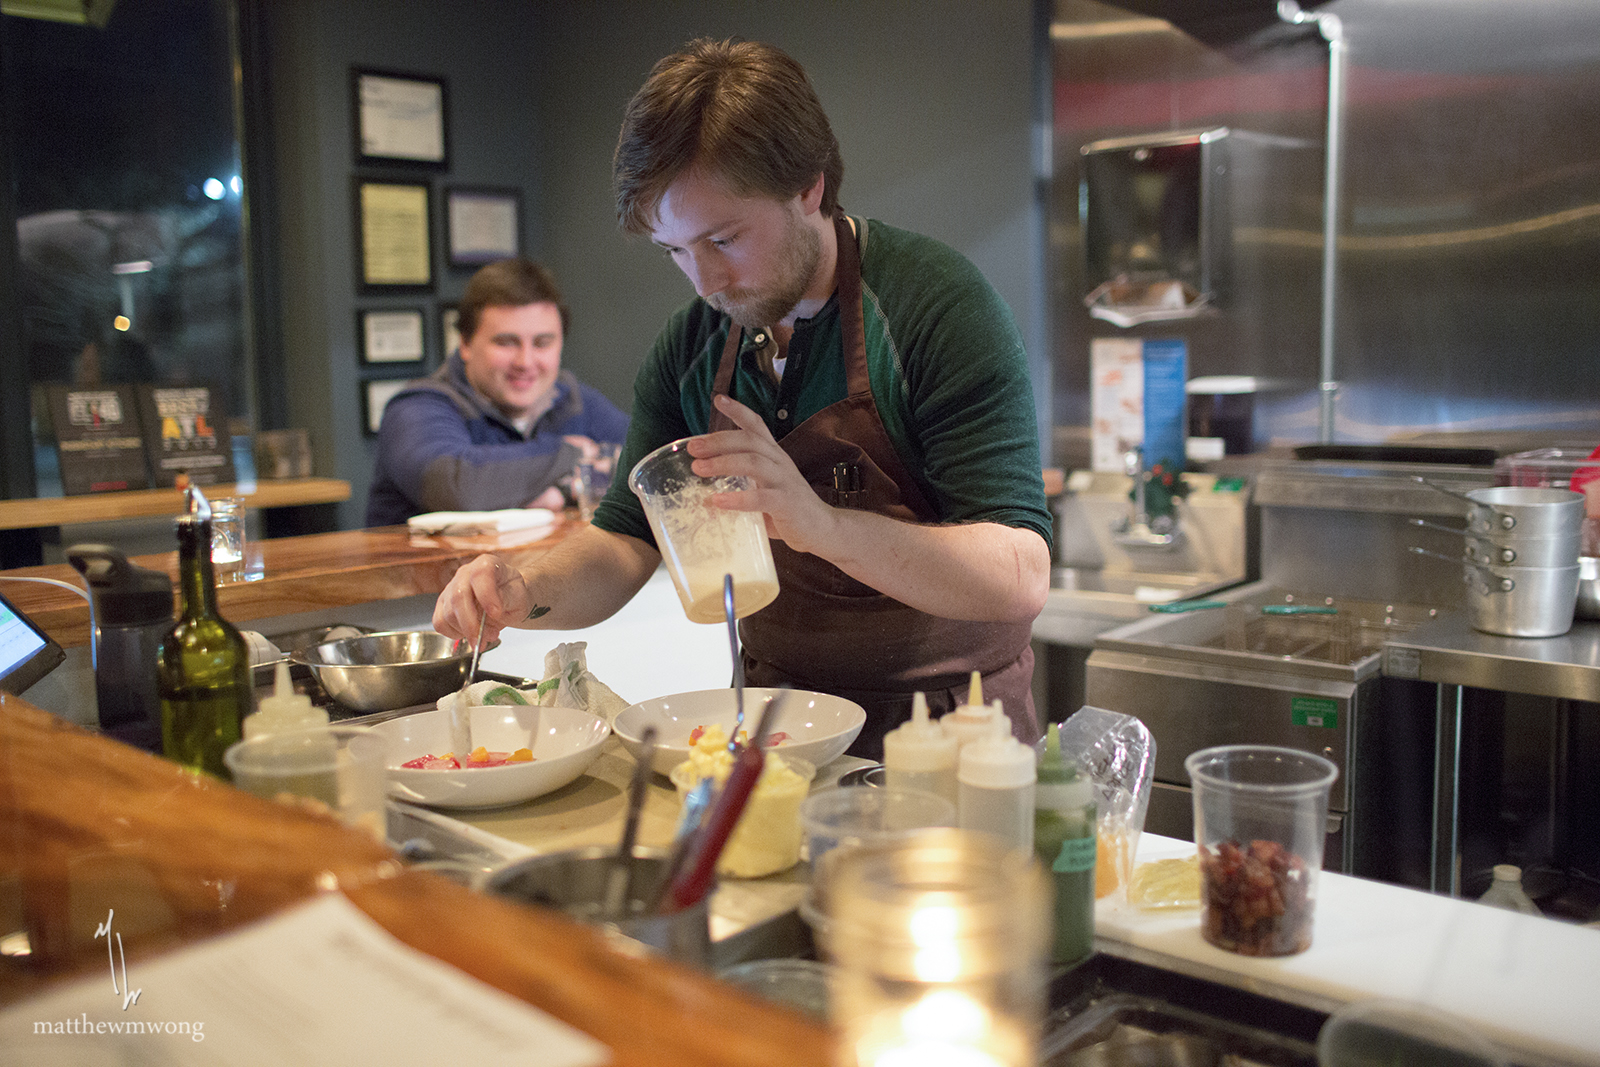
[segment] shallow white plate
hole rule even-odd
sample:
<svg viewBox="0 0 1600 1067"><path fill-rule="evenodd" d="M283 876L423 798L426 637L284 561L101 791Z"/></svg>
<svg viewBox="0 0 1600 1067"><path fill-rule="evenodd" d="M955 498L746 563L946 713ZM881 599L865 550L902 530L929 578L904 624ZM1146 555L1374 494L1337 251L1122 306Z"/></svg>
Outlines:
<svg viewBox="0 0 1600 1067"><path fill-rule="evenodd" d="M820 768L845 752L863 728L866 716L862 706L843 698L817 692L771 688L746 688L745 693L745 730L753 735L768 700L782 696L770 733L787 735L774 750L807 761ZM619 713L612 726L618 738L637 761L643 754L642 731L651 724L657 728L657 748L651 764L655 772L665 775L688 758L690 732L696 727L718 724L730 732L736 718L735 693L729 688L688 692L637 703Z"/></svg>
<svg viewBox="0 0 1600 1067"><path fill-rule="evenodd" d="M442 808L480 808L504 806L536 798L568 784L582 774L599 755L610 728L603 719L578 709L530 706L485 706L472 709L473 744L494 751L510 752L526 746L532 750L534 761L482 768L431 770L402 768L403 763L425 755L440 755L451 750L448 714L441 710L425 711L376 724L371 729L389 742L389 792L400 799Z"/></svg>

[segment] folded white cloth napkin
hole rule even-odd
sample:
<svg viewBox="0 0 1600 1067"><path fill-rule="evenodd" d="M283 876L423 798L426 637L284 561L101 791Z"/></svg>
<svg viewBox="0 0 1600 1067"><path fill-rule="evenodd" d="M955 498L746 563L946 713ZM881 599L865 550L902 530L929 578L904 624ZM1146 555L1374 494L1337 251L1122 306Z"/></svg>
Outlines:
<svg viewBox="0 0 1600 1067"><path fill-rule="evenodd" d="M467 535L489 533L500 533L551 525L556 519L554 511L542 508L517 508L504 510L469 512L451 511L427 513L411 517L406 524L413 533L432 534Z"/></svg>

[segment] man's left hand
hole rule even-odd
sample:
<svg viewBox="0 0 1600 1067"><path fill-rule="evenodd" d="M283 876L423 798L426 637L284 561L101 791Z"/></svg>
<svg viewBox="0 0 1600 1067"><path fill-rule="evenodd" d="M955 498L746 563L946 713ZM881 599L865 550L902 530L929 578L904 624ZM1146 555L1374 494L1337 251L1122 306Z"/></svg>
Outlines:
<svg viewBox="0 0 1600 1067"><path fill-rule="evenodd" d="M692 439L688 446L695 473L704 476L745 475L752 483L751 490L715 494L714 505L731 510L764 512L769 536L783 541L794 550L827 556L823 548L833 533L836 520L835 511L820 498L756 412L726 395L717 395L712 402L734 422L738 429L714 432Z"/></svg>

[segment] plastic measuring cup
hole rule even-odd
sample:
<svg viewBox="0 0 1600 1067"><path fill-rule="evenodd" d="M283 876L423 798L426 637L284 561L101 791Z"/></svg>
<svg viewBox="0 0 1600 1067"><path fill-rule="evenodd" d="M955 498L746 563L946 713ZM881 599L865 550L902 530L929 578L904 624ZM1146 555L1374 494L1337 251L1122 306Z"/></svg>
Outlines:
<svg viewBox="0 0 1600 1067"><path fill-rule="evenodd" d="M1202 935L1213 945L1245 955L1280 957L1310 948L1317 876L1322 864L1330 789L1338 768L1325 758L1295 749L1261 745L1227 745L1199 750L1184 760L1193 785L1195 832L1201 871Z"/></svg>
<svg viewBox="0 0 1600 1067"><path fill-rule="evenodd" d="M721 624L725 618L722 600L724 575L733 575L736 617L745 617L770 603L778 595L778 580L762 513L727 510L712 505L712 494L750 489L748 479L740 476L705 478L693 472L685 438L660 447L638 462L629 476L629 486L641 500L664 561L690 621Z"/></svg>

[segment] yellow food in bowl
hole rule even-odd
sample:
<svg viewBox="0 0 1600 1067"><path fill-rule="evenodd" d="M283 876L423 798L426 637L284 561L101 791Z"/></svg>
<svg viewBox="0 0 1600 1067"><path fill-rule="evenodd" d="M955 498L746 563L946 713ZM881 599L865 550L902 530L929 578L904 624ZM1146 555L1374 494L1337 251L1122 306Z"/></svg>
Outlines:
<svg viewBox="0 0 1600 1067"><path fill-rule="evenodd" d="M730 877L751 878L786 870L798 862L802 837L799 807L809 790L816 768L801 759L781 757L768 749L761 774L743 812L718 861L717 873ZM719 726L709 726L690 749L689 759L673 769L670 777L682 798L694 789L701 779L711 777L720 787L732 769L734 757L727 749L727 732Z"/></svg>

